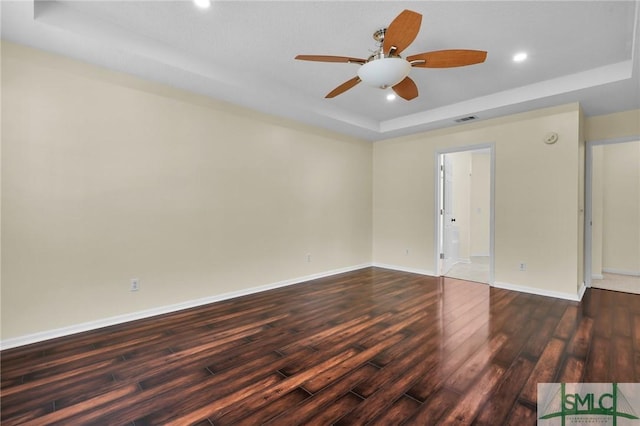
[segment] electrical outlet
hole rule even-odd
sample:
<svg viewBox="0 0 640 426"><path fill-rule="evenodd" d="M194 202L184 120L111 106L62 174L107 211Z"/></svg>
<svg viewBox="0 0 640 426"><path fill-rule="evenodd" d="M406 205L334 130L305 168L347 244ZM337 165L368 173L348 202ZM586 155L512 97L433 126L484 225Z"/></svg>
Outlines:
<svg viewBox="0 0 640 426"><path fill-rule="evenodd" d="M140 287L140 284L139 279L135 278L132 278L130 281L130 291L133 292L139 291Z"/></svg>
<svg viewBox="0 0 640 426"><path fill-rule="evenodd" d="M311 254L307 254L306 257L306 262L309 263L311 262Z"/></svg>
<svg viewBox="0 0 640 426"><path fill-rule="evenodd" d="M519 265L519 270L522 271L526 271L527 267L526 263L522 262Z"/></svg>

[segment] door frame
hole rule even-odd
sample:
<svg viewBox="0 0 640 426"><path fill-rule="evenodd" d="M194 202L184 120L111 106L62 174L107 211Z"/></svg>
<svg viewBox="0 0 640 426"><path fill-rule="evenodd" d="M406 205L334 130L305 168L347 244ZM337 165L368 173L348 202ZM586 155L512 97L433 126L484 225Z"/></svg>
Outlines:
<svg viewBox="0 0 640 426"><path fill-rule="evenodd" d="M441 231L443 223L443 215L441 215L441 201L442 193L440 166L440 157L445 154L482 150L489 149L490 163L490 198L489 202L490 210L489 216L490 220L489 267L489 285L493 285L495 281L494 273L495 265L495 143L481 143L474 145L469 145L436 149L434 157L435 197L434 204L434 234L435 236L434 240L435 268L436 276L442 276L440 257L440 249L443 236Z"/></svg>
<svg viewBox="0 0 640 426"><path fill-rule="evenodd" d="M593 199L593 184L592 180L593 176L593 146L608 145L640 141L640 135L630 136L600 140L590 141L586 141L585 148L585 202L584 240L584 268L583 275L586 289L592 286L592 233L593 207L592 203Z"/></svg>

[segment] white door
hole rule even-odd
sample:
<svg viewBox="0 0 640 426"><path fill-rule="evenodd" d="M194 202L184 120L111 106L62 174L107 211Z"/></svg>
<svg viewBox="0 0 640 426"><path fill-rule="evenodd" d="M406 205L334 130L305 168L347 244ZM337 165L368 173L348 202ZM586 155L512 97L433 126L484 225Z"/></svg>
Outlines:
<svg viewBox="0 0 640 426"><path fill-rule="evenodd" d="M453 163L450 154L445 154L443 164L443 252L442 275L446 275L452 266L456 263L459 256L459 229L456 223L453 198L454 183L453 178Z"/></svg>

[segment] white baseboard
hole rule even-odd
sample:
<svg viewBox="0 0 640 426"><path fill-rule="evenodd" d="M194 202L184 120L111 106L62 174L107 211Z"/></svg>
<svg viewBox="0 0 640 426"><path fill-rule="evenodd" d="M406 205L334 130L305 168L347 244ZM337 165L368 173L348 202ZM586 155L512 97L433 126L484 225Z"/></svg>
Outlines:
<svg viewBox="0 0 640 426"><path fill-rule="evenodd" d="M600 280L604 279L603 275L601 274L592 274L592 279Z"/></svg>
<svg viewBox="0 0 640 426"><path fill-rule="evenodd" d="M116 316L50 330L7 339L0 341L0 350L4 350L48 340L119 324L191 308L238 297L296 284L302 283L316 279L356 270L372 266L371 262L332 270L264 285L183 302Z"/></svg>
<svg viewBox="0 0 640 426"><path fill-rule="evenodd" d="M496 282L490 286L499 288L521 292L525 293L557 298L574 301L580 301L582 298L586 290L586 286L584 282L581 284L579 289L576 294L567 293L541 289L500 282ZM371 266L423 275L431 276L435 276L434 271L419 269L387 264L378 263L374 262Z"/></svg>
<svg viewBox="0 0 640 426"><path fill-rule="evenodd" d="M374 262L346 267L250 288L164 306L83 323L7 339L0 341L0 351L65 336L155 316L178 311L238 297L305 282L316 279L369 267L377 267L428 276L436 276L435 272L428 270ZM576 294L558 292L500 282L495 282L492 286L504 289L575 301L580 301L586 289L584 282Z"/></svg>
<svg viewBox="0 0 640 426"><path fill-rule="evenodd" d="M541 289L501 282L494 282L493 287L509 290L512 290L525 293L534 294L544 296L557 298L574 301L580 301L584 292L584 282L582 285L580 291L574 294Z"/></svg>
<svg viewBox="0 0 640 426"><path fill-rule="evenodd" d="M581 301L587 288L586 283L583 281L580 285L580 286L578 290L578 301Z"/></svg>
<svg viewBox="0 0 640 426"><path fill-rule="evenodd" d="M603 268L602 271L604 273L608 273L624 275L633 276L640 276L640 271L635 271L619 269L611 268Z"/></svg>
<svg viewBox="0 0 640 426"><path fill-rule="evenodd" d="M421 269L407 267L395 265L379 263L374 262L371 266L405 272L413 273L421 275L431 276L435 276L435 273L432 271Z"/></svg>
<svg viewBox="0 0 640 426"><path fill-rule="evenodd" d="M471 257L490 257L490 253L473 253L472 252Z"/></svg>

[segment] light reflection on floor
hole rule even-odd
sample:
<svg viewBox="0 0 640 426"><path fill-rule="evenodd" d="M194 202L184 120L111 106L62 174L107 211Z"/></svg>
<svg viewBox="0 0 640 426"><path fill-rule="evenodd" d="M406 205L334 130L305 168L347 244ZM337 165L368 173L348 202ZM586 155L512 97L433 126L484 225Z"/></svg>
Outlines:
<svg viewBox="0 0 640 426"><path fill-rule="evenodd" d="M473 256L470 263L466 263L460 262L455 264L444 276L455 278L484 283L489 283L489 256Z"/></svg>

